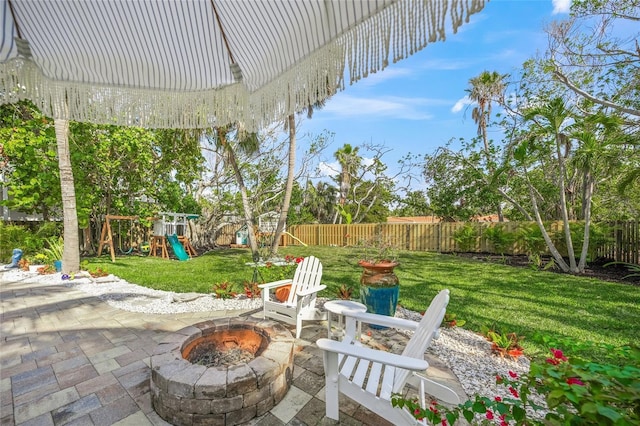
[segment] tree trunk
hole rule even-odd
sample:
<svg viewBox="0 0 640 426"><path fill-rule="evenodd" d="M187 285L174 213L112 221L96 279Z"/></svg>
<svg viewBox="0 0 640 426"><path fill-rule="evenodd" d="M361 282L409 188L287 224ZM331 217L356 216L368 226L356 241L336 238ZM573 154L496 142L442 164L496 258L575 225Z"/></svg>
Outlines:
<svg viewBox="0 0 640 426"><path fill-rule="evenodd" d="M295 120L295 116L292 114L288 116L289 140L288 167L288 171L284 197L277 226L275 232L271 248L271 255L276 255L278 250L279 241L286 225L293 187L295 167L296 134Z"/></svg>
<svg viewBox="0 0 640 426"><path fill-rule="evenodd" d="M587 173L585 177L586 185L583 202L584 222L585 220L583 242L580 259L578 265L578 272L583 273L586 266L586 259L588 254L588 250L590 242L590 230L591 208L591 199L594 189L594 180L591 173Z"/></svg>
<svg viewBox="0 0 640 426"><path fill-rule="evenodd" d="M544 224L540 215L536 199L536 195L528 176L527 171L525 167L524 172L529 191L536 222L540 229L546 244L554 259L563 272L569 272L570 268L564 260L554 244L544 226Z"/></svg>
<svg viewBox="0 0 640 426"><path fill-rule="evenodd" d="M76 202L74 181L70 157L68 137L69 137L69 125L68 120L55 119L55 130L57 142L58 160L60 174L60 178L63 213L64 235L64 247L62 263L62 272L68 274L76 272L80 270L79 237Z"/></svg>
<svg viewBox="0 0 640 426"><path fill-rule="evenodd" d="M226 139L226 135L224 131L218 131L218 137L227 154L227 157L232 168L238 185L239 186L242 200L244 216L244 222L248 232L248 238L253 260L257 262L260 256L254 227L252 211L250 204L246 186L239 167L237 161L233 148Z"/></svg>
<svg viewBox="0 0 640 426"><path fill-rule="evenodd" d="M519 211L523 214L524 218L529 221L534 221L533 217L526 210L521 204L511 197L503 190L499 188L498 187L498 192Z"/></svg>
<svg viewBox="0 0 640 426"><path fill-rule="evenodd" d="M569 261L569 269L573 274L578 272L572 240L569 223L569 219L566 196L565 173L565 165L564 158L562 154L562 148L565 144L562 141L563 134L557 132L555 136L556 142L556 152L559 169L559 186L560 206L563 222L564 232Z"/></svg>

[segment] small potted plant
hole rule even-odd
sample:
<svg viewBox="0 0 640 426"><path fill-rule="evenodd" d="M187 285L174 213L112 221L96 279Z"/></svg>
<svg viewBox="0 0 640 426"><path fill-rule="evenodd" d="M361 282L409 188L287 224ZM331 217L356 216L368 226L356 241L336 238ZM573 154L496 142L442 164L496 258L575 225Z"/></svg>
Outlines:
<svg viewBox="0 0 640 426"><path fill-rule="evenodd" d="M44 250L48 258L52 261L56 271L59 272L62 270L62 262L64 246L63 239L60 237L51 237L46 240L49 247Z"/></svg>
<svg viewBox="0 0 640 426"><path fill-rule="evenodd" d="M364 243L365 248L363 257L358 263L363 269L360 281L360 302L367 306L367 311L378 314L394 316L399 296L399 280L393 269L400 264L396 259L395 247L389 239L381 235L378 235Z"/></svg>

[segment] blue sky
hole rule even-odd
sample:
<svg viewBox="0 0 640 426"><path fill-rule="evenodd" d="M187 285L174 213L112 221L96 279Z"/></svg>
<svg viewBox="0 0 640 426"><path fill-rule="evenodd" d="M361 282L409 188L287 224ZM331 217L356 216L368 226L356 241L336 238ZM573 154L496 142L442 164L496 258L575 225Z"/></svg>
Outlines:
<svg viewBox="0 0 640 426"><path fill-rule="evenodd" d="M382 158L390 166L409 152L416 154L432 153L452 138L473 138L477 128L471 117L471 109L465 97L469 79L478 75L484 70L511 73L519 68L524 61L545 50L547 39L543 29L550 21L567 18L570 0L491 0L481 12L471 17L470 22L462 26L456 34L448 34L446 41L429 45L420 52L350 86L330 99L322 110L315 111L312 119L305 119L298 128L299 143L304 146L306 134L319 134L325 129L335 134L333 142L326 153L326 161L333 162L333 153L346 143L356 146L364 142L385 145L393 150Z"/></svg>

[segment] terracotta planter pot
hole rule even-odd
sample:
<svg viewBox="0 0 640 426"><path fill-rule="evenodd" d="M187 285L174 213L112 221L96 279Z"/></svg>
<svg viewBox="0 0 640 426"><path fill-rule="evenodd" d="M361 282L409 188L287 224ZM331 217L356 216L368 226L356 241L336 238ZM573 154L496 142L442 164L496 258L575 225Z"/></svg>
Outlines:
<svg viewBox="0 0 640 426"><path fill-rule="evenodd" d="M398 278L394 272L394 268L398 266L399 262L389 261L384 261L375 263L376 264L361 260L357 263L363 268L363 273L361 277L361 284L382 287L391 287L399 284Z"/></svg>

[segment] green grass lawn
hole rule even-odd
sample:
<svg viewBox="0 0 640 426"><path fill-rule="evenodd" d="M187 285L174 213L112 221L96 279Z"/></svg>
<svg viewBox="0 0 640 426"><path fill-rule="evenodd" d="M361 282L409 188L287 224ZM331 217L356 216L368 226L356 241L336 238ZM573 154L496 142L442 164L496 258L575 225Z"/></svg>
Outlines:
<svg viewBox="0 0 640 426"><path fill-rule="evenodd" d="M579 343L590 342L612 345L636 344L640 338L640 287L587 278L488 263L450 255L416 252L400 252L398 259L401 263L396 272L400 280L400 305L422 313L439 290L449 288L452 297L447 311L466 321L465 328L479 332L482 326L491 326L503 332L514 332L526 338L522 345L528 355L542 354L547 348L534 337L538 333L560 340L568 338ZM115 263L111 263L109 257L89 258L89 269L101 267L130 282L151 288L181 292L210 292L215 283L226 281L239 285L252 279L254 269L244 264L251 261L250 251L243 249L225 249L214 251L185 262L146 257L118 257ZM324 267L323 281L328 287L320 296L335 298L337 289L343 284L354 287L353 299L358 297L357 289L361 270L357 263L361 256L358 249L338 247L286 247L279 250L281 255L305 256L314 255L321 259ZM584 355L598 356L603 354L585 353Z"/></svg>

